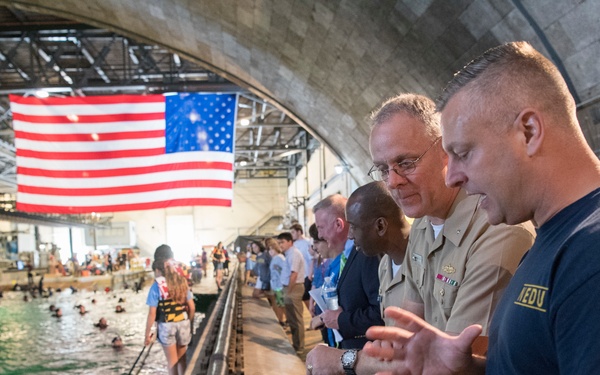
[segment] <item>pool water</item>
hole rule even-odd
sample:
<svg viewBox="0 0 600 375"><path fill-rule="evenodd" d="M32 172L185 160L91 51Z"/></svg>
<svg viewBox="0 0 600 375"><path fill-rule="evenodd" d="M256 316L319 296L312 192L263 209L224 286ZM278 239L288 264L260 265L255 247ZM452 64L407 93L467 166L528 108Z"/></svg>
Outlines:
<svg viewBox="0 0 600 375"><path fill-rule="evenodd" d="M48 298L29 298L29 302L23 301L24 292L5 292L4 297L0 299L0 374L127 374L143 348L146 319L148 309L145 302L149 286L137 294L131 290L123 290L106 293L102 292L80 291L73 294L69 288ZM166 360L160 344L156 342L147 348L135 367L132 374L167 374ZM53 316L49 309L51 303L62 309L63 315L60 319ZM118 335L123 339L123 347L115 350L111 344L113 338ZM94 326L102 316L108 320L108 328L102 330ZM83 304L89 312L82 316L74 306ZM116 313L115 308L118 304L127 310L123 313ZM92 304L92 299L97 300L96 304ZM121 297L126 302L118 302Z"/></svg>

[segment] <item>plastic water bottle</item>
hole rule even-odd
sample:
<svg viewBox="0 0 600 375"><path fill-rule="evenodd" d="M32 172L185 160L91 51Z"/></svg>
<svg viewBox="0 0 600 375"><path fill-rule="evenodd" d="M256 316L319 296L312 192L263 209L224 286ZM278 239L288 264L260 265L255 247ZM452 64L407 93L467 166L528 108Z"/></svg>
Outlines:
<svg viewBox="0 0 600 375"><path fill-rule="evenodd" d="M324 283L322 287L322 294L327 306L327 310L337 310L339 306L338 303L338 297L336 284L332 281L332 277L327 276L325 279Z"/></svg>

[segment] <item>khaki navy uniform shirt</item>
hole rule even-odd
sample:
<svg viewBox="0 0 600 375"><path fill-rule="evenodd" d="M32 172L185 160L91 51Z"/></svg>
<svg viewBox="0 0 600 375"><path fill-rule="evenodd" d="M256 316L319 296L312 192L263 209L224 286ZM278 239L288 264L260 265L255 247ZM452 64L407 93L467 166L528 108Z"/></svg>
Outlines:
<svg viewBox="0 0 600 375"><path fill-rule="evenodd" d="M404 298L405 282L404 269L403 265L393 278L392 260L386 253L380 262L378 272L380 284L379 291L379 298L381 315L386 325L394 325L394 321L384 318L384 312L385 308L392 306L400 307Z"/></svg>
<svg viewBox="0 0 600 375"><path fill-rule="evenodd" d="M427 217L415 220L410 233L406 259L403 266L407 280L406 284L406 299L424 305L424 319L442 331L458 333L471 324L480 324L483 328L483 335L487 335L489 324L496 306L522 257L532 245L535 238L533 225L529 222L520 225L510 226L503 224L493 226L488 223L486 211L479 207L480 195L468 196L462 188L454 202L441 232L434 239L434 231Z"/></svg>

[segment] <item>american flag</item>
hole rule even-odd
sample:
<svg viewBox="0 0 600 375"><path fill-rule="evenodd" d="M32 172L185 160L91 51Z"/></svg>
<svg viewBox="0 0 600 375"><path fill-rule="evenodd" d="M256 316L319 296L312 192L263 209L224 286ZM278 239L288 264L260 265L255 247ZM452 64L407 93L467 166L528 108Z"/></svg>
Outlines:
<svg viewBox="0 0 600 375"><path fill-rule="evenodd" d="M17 210L28 212L63 213L69 214L153 209L177 206L231 206L233 193L234 134L237 103L237 96L233 94L180 93L169 95L129 95L56 98L25 97L10 95L17 160Z"/></svg>

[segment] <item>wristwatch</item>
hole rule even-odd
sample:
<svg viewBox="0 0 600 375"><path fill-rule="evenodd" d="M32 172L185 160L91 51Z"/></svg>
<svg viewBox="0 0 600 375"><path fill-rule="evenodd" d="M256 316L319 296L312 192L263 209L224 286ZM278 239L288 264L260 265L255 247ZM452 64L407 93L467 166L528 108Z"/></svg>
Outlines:
<svg viewBox="0 0 600 375"><path fill-rule="evenodd" d="M344 352L341 357L341 363L345 374L348 375L356 375L355 368L356 362L358 357L357 352L359 351L355 349L351 349Z"/></svg>

